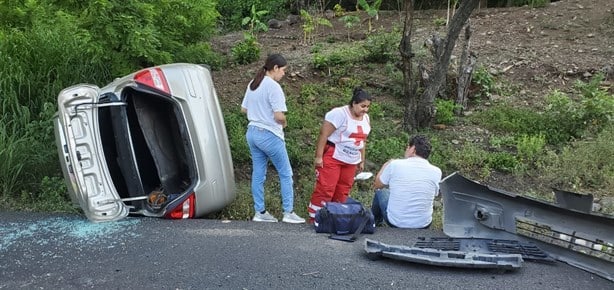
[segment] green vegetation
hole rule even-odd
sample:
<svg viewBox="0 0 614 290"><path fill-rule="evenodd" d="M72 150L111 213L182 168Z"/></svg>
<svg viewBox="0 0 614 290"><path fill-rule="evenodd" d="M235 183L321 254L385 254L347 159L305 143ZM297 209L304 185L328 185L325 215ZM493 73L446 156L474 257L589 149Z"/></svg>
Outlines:
<svg viewBox="0 0 614 290"><path fill-rule="evenodd" d="M5 17L0 20L0 201L2 207L25 210L72 211L60 171L53 133L52 117L56 109L56 97L61 89L82 82L104 85L116 77L148 65L180 61L209 64L215 69L254 62L260 56L260 48L252 28L244 40L229 49L230 61L211 49L208 39L214 34L221 15L234 15L223 20L224 28L240 27L244 18L251 28L283 11L286 1L261 0L257 3L219 0L216 12L214 2L206 0L110 1L80 1L76 7L60 5L76 1L58 1L45 5L30 5L7 2L0 9ZM589 81L576 83L572 92L553 91L546 96L543 107L521 107L514 103L499 102L491 106L480 106L468 117L453 114L456 105L450 100L436 99L437 122L449 125L447 130L426 130L420 133L430 136L435 150L430 160L448 174L456 171L478 180L501 174L522 178L531 177L544 185L602 196L613 194L607 190L614 188L614 125L614 96L603 84L604 75L596 75ZM367 170L376 172L387 159L401 157L409 135L400 128L403 117L402 76L397 67L400 31L370 35L364 40L348 43L314 43L313 32L325 22L305 12L305 43L311 46L311 54L306 56L316 77L314 83L304 82L299 86L283 81L287 93L289 126L286 130L286 141L294 171L297 212L304 217L314 183L313 158L315 143L324 114L333 107L344 105L349 101L352 89L357 86L366 88L376 98L370 109L372 130L367 143ZM238 182L238 199L214 217L246 220L252 216L253 210L248 176L251 160L245 138L246 118L234 107L225 103L224 114ZM485 100L496 94L505 94L513 101L515 91L501 92L504 85L484 67L479 67L474 73L470 100ZM277 215L281 214L276 173L271 169L266 188L268 210ZM371 203L370 182L361 182L354 187L352 195L367 205ZM538 195L539 190L532 188L522 194ZM269 14L259 13L254 7L266 7ZM416 55L426 54L424 48L417 48ZM462 131L470 127L479 131Z"/></svg>
<svg viewBox="0 0 614 290"><path fill-rule="evenodd" d="M243 40L231 48L231 55L234 62L238 64L248 64L253 62L259 59L260 55L260 45L254 35L245 32Z"/></svg>
<svg viewBox="0 0 614 290"><path fill-rule="evenodd" d="M496 83L494 76L488 72L486 68L480 65L473 73L473 82L478 88L478 92L476 93L476 97L481 98L489 98L492 94L497 92Z"/></svg>
<svg viewBox="0 0 614 290"><path fill-rule="evenodd" d="M379 9L382 3L382 0L375 0L370 4L365 0L357 0L357 2L358 6L366 12L368 16L368 33L371 33L372 29L372 19L377 19L378 15Z"/></svg>
<svg viewBox="0 0 614 290"><path fill-rule="evenodd" d="M528 135L543 135L549 145L556 146L577 139L588 137L598 133L614 119L614 97L599 85L603 80L603 75L597 74L588 83L580 82L575 83L575 93L573 97L559 91L553 91L550 95L546 96L547 104L542 113L534 108L518 108L505 104L496 106L489 110L480 113L472 117L473 120L494 131Z"/></svg>
<svg viewBox="0 0 614 290"><path fill-rule="evenodd" d="M317 33L319 26L323 26L332 27L332 23L328 19L315 15L311 15L308 11L301 9L300 12L300 16L303 22L302 26L304 34L303 37L303 42L307 44L311 44L314 42L313 35Z"/></svg>
<svg viewBox="0 0 614 290"><path fill-rule="evenodd" d="M256 10L256 5L251 5L250 15L243 18L242 22L242 26L249 26L249 33L254 36L258 32L264 31L268 31L268 26L263 22L261 20L264 16L268 14L268 10Z"/></svg>
<svg viewBox="0 0 614 290"><path fill-rule="evenodd" d="M435 17L433 20L433 24L436 26L442 26L442 27L446 25L447 23L445 18L441 17Z"/></svg>
<svg viewBox="0 0 614 290"><path fill-rule="evenodd" d="M393 32L375 34L369 35L363 45L366 52L365 60L368 62L381 63L393 63L400 61L399 52L399 44L401 40L401 32L397 29L393 29Z"/></svg>
<svg viewBox="0 0 614 290"><path fill-rule="evenodd" d="M183 61L206 63L219 67L218 58L207 42L214 33L218 14L213 3L209 0L183 1L174 0L128 1L102 1L4 1L0 8L2 16L0 23L0 207L42 210L66 210L70 205L61 176L55 144L52 119L57 107L56 98L61 89L82 82L103 85L117 77L144 67L160 63Z"/></svg>
<svg viewBox="0 0 614 290"><path fill-rule="evenodd" d="M288 13L287 9L288 7L288 0L262 0L248 1L226 0L217 0L209 2L218 2L216 7L221 16L219 20L223 30L226 31L235 31L241 29L244 25L242 23L245 18L253 16L252 10L252 6L259 7L257 8L265 7L268 13L261 15L260 21L265 24L270 18L284 19Z"/></svg>
<svg viewBox="0 0 614 290"><path fill-rule="evenodd" d="M354 15L345 15L341 17L340 16L339 21L343 22L345 27L348 28L347 37L348 41L352 40L351 39L350 32L351 34L351 29L356 25L360 23L360 19L358 16Z"/></svg>
<svg viewBox="0 0 614 290"><path fill-rule="evenodd" d="M453 111L460 106L454 103L454 101L448 100L436 99L435 103L436 109L435 120L436 118L436 123L449 125L454 123L456 117Z"/></svg>

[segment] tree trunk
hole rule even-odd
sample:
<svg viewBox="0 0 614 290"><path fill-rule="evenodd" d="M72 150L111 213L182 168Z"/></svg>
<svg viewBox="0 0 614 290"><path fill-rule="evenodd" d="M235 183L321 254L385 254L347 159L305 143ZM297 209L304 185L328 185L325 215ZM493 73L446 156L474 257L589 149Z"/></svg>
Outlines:
<svg viewBox="0 0 614 290"><path fill-rule="evenodd" d="M446 78L449 66L451 55L458 37L462 29L474 10L478 5L480 0L462 0L460 5L452 19L445 39L443 43L443 49L438 50L436 58L434 60L433 72L428 83L426 88L419 99L415 116L418 127L423 128L430 127L433 122L435 113L435 109L434 105L437 94Z"/></svg>
<svg viewBox="0 0 614 290"><path fill-rule="evenodd" d="M470 48L470 44L471 30L470 21L468 21L465 29L464 36L464 40L462 52L458 67L457 86L457 93L455 113L459 116L466 108L467 104L467 100L468 90L470 86L472 77L473 70L477 60L477 56L471 52Z"/></svg>
<svg viewBox="0 0 614 290"><path fill-rule="evenodd" d="M480 0L479 8L481 9L486 8L487 8L488 0Z"/></svg>
<svg viewBox="0 0 614 290"><path fill-rule="evenodd" d="M404 25L403 34L399 48L402 61L402 68L404 83L403 90L404 98L406 101L406 105L404 113L403 128L406 132L410 133L418 128L415 116L418 104L418 97L415 93L415 84L412 77L412 60L414 55L412 52L411 43L411 39L414 5L414 0L404 0Z"/></svg>

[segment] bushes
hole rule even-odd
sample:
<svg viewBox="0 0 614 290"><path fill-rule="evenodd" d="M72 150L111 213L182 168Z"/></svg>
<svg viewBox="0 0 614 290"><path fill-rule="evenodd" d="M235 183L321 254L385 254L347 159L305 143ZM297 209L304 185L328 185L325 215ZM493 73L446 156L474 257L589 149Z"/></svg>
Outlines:
<svg viewBox="0 0 614 290"><path fill-rule="evenodd" d="M592 135L601 131L604 126L614 120L614 97L598 85L603 79L603 75L597 75L588 83L578 82L575 86L575 99L562 92L556 91L547 96L547 105L543 113L526 108L514 108L507 105L500 105L476 115L472 119L488 128L496 131L537 136L542 134L550 145L563 144L573 139L581 138L585 135Z"/></svg>
<svg viewBox="0 0 614 290"><path fill-rule="evenodd" d="M0 147L0 199L21 208L50 210L67 200L60 175L53 131L52 119L56 109L56 98L61 89L77 83L90 83L102 85L117 77L148 65L177 61L207 63L213 67L220 66L218 57L214 55L205 41L214 34L218 15L213 2L208 0L186 1L175 0L147 1L111 1L8 1L0 5L0 63Z"/></svg>
<svg viewBox="0 0 614 290"><path fill-rule="evenodd" d="M188 2L179 0L147 1L125 1L111 0L109 1L91 1L79 19L86 30L93 32L91 36L93 42L97 43L99 50L98 56L111 65L114 75L123 75L142 67L173 62L175 53L180 52L184 46L194 44L205 41L214 34L218 15L213 2L206 0L200 0Z"/></svg>
<svg viewBox="0 0 614 290"><path fill-rule="evenodd" d="M232 57L235 63L240 64L248 64L253 62L259 59L260 53L260 47L256 39L253 35L246 34L244 39L236 45L232 47L231 52Z"/></svg>
<svg viewBox="0 0 614 290"><path fill-rule="evenodd" d="M237 164L244 163L251 163L251 158L245 135L248 122L246 116L238 110L241 108L229 108L224 113L224 120L229 140L233 162Z"/></svg>
<svg viewBox="0 0 614 290"><path fill-rule="evenodd" d="M453 124L455 119L454 111L461 106L454 103L456 102L449 100L435 99L435 105L436 109L435 116L436 123L441 124Z"/></svg>
<svg viewBox="0 0 614 290"><path fill-rule="evenodd" d="M226 63L225 57L222 55L212 50L211 46L207 43L199 43L195 44L189 45L179 51L175 56L175 62L182 62L202 64L207 64L213 70L218 71L223 68Z"/></svg>
<svg viewBox="0 0 614 290"><path fill-rule="evenodd" d="M611 193L611 189L614 188L614 141L611 136L614 136L614 125L610 124L593 139L576 141L564 147L560 153L549 150L540 160L540 168L555 187L572 191L595 191L586 193L595 193L593 192Z"/></svg>
<svg viewBox="0 0 614 290"><path fill-rule="evenodd" d="M259 10L265 9L269 12L263 20L263 22L275 17L279 18L287 14L287 0L264 0L248 1L226 0L217 0L217 10L220 14L223 27L227 30L239 30L241 27L242 20L246 17L250 16L252 4Z"/></svg>
<svg viewBox="0 0 614 290"><path fill-rule="evenodd" d="M60 176L53 131L52 119L56 109L56 96L63 87L79 82L94 82L108 78L109 73L105 64L92 61L96 56L88 49L92 45L86 41L88 33L75 26L74 19L66 15L61 15L54 23L40 22L37 17L32 17L31 22L35 23L31 28L23 27L19 29L15 28L1 32L0 51L0 87L2 94L0 113L0 171L0 195L8 199L20 196L23 192L30 194L40 191L40 183L44 176Z"/></svg>
<svg viewBox="0 0 614 290"><path fill-rule="evenodd" d="M382 63L392 62L393 63L400 60L399 49L399 44L401 40L401 33L395 29L394 31L387 33L370 34L363 46L366 51L365 60L369 62Z"/></svg>

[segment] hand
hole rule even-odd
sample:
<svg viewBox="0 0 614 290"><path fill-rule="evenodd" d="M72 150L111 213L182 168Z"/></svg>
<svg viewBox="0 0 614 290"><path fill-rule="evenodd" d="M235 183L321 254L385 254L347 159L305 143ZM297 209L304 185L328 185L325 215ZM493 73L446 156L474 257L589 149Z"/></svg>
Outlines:
<svg viewBox="0 0 614 290"><path fill-rule="evenodd" d="M323 161L322 157L316 157L314 161L314 164L316 168L319 167L323 167Z"/></svg>
<svg viewBox="0 0 614 290"><path fill-rule="evenodd" d="M364 161L358 164L358 168L357 168L359 172L363 172L364 170Z"/></svg>

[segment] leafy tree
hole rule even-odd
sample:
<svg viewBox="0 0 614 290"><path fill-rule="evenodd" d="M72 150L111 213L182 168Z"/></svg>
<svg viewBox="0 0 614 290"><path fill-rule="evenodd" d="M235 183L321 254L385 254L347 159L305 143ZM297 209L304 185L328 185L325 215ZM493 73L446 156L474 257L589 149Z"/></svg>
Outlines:
<svg viewBox="0 0 614 290"><path fill-rule="evenodd" d="M348 28L347 37L349 42L351 38L350 37L351 30L356 24L360 23L360 19L358 16L352 15L345 15L338 19L343 22L345 27Z"/></svg>
<svg viewBox="0 0 614 290"><path fill-rule="evenodd" d="M261 21L262 17L269 13L267 10L257 10L254 4L251 8L250 16L246 17L242 20L242 26L249 25L249 32L253 37L257 32L264 31L268 31L268 26Z"/></svg>
<svg viewBox="0 0 614 290"><path fill-rule="evenodd" d="M125 73L132 71L134 67L142 67L156 64L172 62L174 53L181 49L184 44L194 43L206 40L214 31L216 18L220 15L215 11L215 3L208 0L199 0L190 2L178 0L141 1L137 0L108 0L104 1L92 1L82 14L83 26L90 31L97 31L93 36L95 41L101 44L100 49L108 52L102 56L114 67L114 71Z"/></svg>
<svg viewBox="0 0 614 290"><path fill-rule="evenodd" d="M245 17L250 17L252 5L259 7L265 7L268 12L266 16L265 14L260 20L265 23L272 17L285 17L287 13L287 8L291 1L285 0L244 0L240 1L236 0L218 0L217 10L221 16L220 22L221 22L223 28L229 30L238 30L243 26L242 22Z"/></svg>
<svg viewBox="0 0 614 290"><path fill-rule="evenodd" d="M304 38L303 39L304 43L312 43L313 39L313 34L317 32L318 27L321 25L332 27L332 23L328 19L316 16L312 16L310 13L305 10L301 10L300 13L301 19L304 21L302 26L304 34Z"/></svg>
<svg viewBox="0 0 614 290"><path fill-rule="evenodd" d="M372 23L371 21L374 17L376 21L378 18L379 7L381 6L382 2L382 0L375 0L371 5L365 0L358 0L357 3L361 8L367 12L369 18L368 19L368 32L370 33L372 30Z"/></svg>
<svg viewBox="0 0 614 290"><path fill-rule="evenodd" d="M60 174L55 146L48 146L54 143L52 117L56 110L55 99L60 90L71 85L84 82L102 85L116 77L142 67L182 59L198 62L204 58L214 59L206 42L216 31L216 22L219 15L215 9L216 1L206 0L126 0L0 0L0 129L0 202L26 196L37 197L39 192L49 188L41 181L52 180Z"/></svg>

